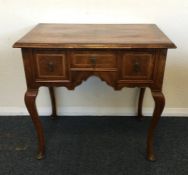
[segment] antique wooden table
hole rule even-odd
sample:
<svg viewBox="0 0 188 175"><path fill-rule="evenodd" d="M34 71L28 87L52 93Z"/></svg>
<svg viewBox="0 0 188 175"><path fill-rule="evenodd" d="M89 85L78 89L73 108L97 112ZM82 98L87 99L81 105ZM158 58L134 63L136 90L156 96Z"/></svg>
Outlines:
<svg viewBox="0 0 188 175"><path fill-rule="evenodd" d="M116 90L120 90L124 87L140 87L140 94L138 104L138 118L142 119L142 105L145 89L146 87L150 88L155 104L152 120L148 130L147 143L147 160L155 160L153 145L154 130L159 120L165 104L165 99L162 90L163 78L165 67L166 57L168 48L177 48L160 30L155 24L124 24L120 25L106 24L104 25L98 24L40 24L13 45L14 48L22 48L23 60L27 85L27 90L25 94L25 103L34 124L38 138L38 159L44 158L45 152L45 145L43 128L37 112L35 101L39 87L44 86L49 87L52 105L52 117L57 119L54 91L53 87L60 86L64 86L71 90L80 84L89 77L94 75L98 77Z"/></svg>

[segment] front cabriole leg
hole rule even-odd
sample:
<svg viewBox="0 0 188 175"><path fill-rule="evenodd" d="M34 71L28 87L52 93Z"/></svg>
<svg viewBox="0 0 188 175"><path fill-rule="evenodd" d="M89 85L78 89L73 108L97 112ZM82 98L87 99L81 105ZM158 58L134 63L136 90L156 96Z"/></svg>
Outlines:
<svg viewBox="0 0 188 175"><path fill-rule="evenodd" d="M45 147L44 134L42 124L39 118L38 113L36 107L36 99L38 92L38 88L36 89L28 89L25 94L25 102L27 109L30 114L32 120L37 134L38 140L38 150L37 159L39 159L39 160L44 158L45 152Z"/></svg>
<svg viewBox="0 0 188 175"><path fill-rule="evenodd" d="M147 143L147 159L151 161L155 161L156 159L154 153L154 145L153 147L154 141L154 131L157 125L163 111L165 104L165 98L162 92L160 91L155 91L151 90L152 94L155 104L152 120L148 130Z"/></svg>

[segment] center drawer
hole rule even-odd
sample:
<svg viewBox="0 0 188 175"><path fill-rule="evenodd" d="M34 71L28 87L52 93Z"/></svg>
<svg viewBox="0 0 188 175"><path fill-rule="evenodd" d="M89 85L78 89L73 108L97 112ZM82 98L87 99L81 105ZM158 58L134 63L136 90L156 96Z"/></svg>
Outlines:
<svg viewBox="0 0 188 175"><path fill-rule="evenodd" d="M111 51L74 51L70 53L71 57L71 69L74 70L102 70L113 70L117 68L117 57L115 52Z"/></svg>

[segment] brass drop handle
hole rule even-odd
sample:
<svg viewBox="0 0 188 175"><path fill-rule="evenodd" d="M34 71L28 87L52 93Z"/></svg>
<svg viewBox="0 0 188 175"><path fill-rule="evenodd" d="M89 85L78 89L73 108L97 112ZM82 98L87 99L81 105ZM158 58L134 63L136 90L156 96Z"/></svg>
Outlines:
<svg viewBox="0 0 188 175"><path fill-rule="evenodd" d="M139 62L136 61L133 66L134 71L137 73L140 71L140 66Z"/></svg>
<svg viewBox="0 0 188 175"><path fill-rule="evenodd" d="M51 72L55 71L54 70L54 63L51 61L47 63L48 70Z"/></svg>
<svg viewBox="0 0 188 175"><path fill-rule="evenodd" d="M96 65L96 57L92 57L91 56L90 61L94 68Z"/></svg>

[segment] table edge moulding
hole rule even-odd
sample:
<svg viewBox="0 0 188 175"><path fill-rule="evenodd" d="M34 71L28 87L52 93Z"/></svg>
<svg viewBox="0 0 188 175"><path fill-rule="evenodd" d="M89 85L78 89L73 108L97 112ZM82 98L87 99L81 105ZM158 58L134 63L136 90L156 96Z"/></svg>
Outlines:
<svg viewBox="0 0 188 175"><path fill-rule="evenodd" d="M38 142L38 150L37 159L43 159L45 155L45 143L43 127L36 108L36 99L39 87L44 86L49 88L50 97L52 105L52 119L58 118L56 111L56 104L54 91L54 87L63 86L73 91L75 87L79 85L90 76L96 76L105 82L115 90L120 90L124 87L140 87L140 93L138 103L138 113L137 117L140 121L143 117L142 112L142 106L145 90L148 87L151 91L155 103L152 120L147 133L146 155L147 159L153 161L156 159L154 153L154 132L160 118L165 105L165 98L162 92L163 79L168 48L176 48L175 44L154 24L59 24L41 23L14 44L13 48L21 48L26 79L27 86L27 90L25 94L25 103L32 120L37 134Z"/></svg>

